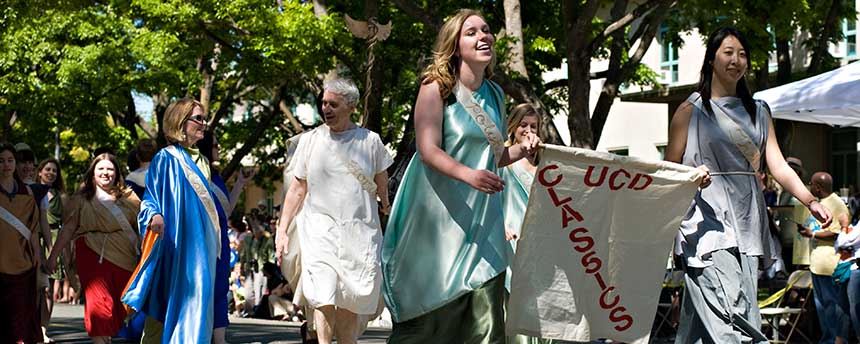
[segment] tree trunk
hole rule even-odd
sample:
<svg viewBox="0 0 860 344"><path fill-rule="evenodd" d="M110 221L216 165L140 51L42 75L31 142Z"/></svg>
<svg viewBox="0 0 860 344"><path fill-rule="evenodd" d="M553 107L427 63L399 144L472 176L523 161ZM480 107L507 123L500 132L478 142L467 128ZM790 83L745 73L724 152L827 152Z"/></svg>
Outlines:
<svg viewBox="0 0 860 344"><path fill-rule="evenodd" d="M503 89L506 94L513 98L516 103L528 103L533 106L541 117L543 138L544 142L559 145L564 145L563 141L553 121L553 116L549 112L539 97L530 86L521 82L512 80L511 78L501 71L495 71L493 78Z"/></svg>
<svg viewBox="0 0 860 344"><path fill-rule="evenodd" d="M13 117L15 116L15 111L10 110L0 112L0 141L4 141L13 142L14 137L11 135L13 134L11 122Z"/></svg>
<svg viewBox="0 0 860 344"><path fill-rule="evenodd" d="M504 0L505 22L505 27L506 35L513 39L508 45L508 55L504 65L511 73L515 79L521 77L527 80L529 79L525 64L521 14L520 4L520 0Z"/></svg>
<svg viewBox="0 0 860 344"><path fill-rule="evenodd" d="M164 134L164 117L169 101L168 97L164 92L159 94L152 97L155 106L154 107L156 118L157 130L157 134L156 139L160 146L166 146L167 142L166 138Z"/></svg>
<svg viewBox="0 0 860 344"><path fill-rule="evenodd" d="M136 111L136 108L131 90L127 90L123 95L126 99L126 105L121 118L120 123L122 127L129 131L131 138L136 141L139 137L137 131L137 124L141 121Z"/></svg>
<svg viewBox="0 0 860 344"><path fill-rule="evenodd" d="M611 34L610 57L607 72L607 76L605 80L595 108L591 118L591 131L593 139L592 148L596 148L599 142L603 128L608 118L609 111L619 93L618 91L620 83L623 81L622 68L622 58L625 54L627 49L626 38L626 32L622 29L618 29ZM625 15L628 2L627 0L615 0L611 13L613 23L619 20Z"/></svg>
<svg viewBox="0 0 860 344"><path fill-rule="evenodd" d="M791 81L792 65L790 53L789 39L782 37L777 37L776 41L777 57L777 85L781 85L789 83Z"/></svg>
<svg viewBox="0 0 860 344"><path fill-rule="evenodd" d="M755 89L750 91L754 93L758 91L767 89L769 86L769 68L766 63L765 65L757 69L754 69L753 72L755 76L755 86L754 84Z"/></svg>
<svg viewBox="0 0 860 344"><path fill-rule="evenodd" d="M228 180L240 166L241 161L257 144L264 135L265 131L272 127L271 123L276 116L281 113L279 105L281 101L282 97L286 90L286 86L279 86L274 92L274 98L271 102L267 113L262 116L256 126L252 134L248 136L242 146L237 149L230 161L222 170L221 175L224 180Z"/></svg>
<svg viewBox="0 0 860 344"><path fill-rule="evenodd" d="M313 7L316 18L317 17L327 16L326 2L325 0L313 0Z"/></svg>
<svg viewBox="0 0 860 344"><path fill-rule="evenodd" d="M812 76L818 74L821 70L825 62L828 58L832 58L828 51L829 42L835 31L838 24L839 15L842 10L842 4L843 0L833 0L818 36L814 38L815 40L810 63L807 69L807 75Z"/></svg>
<svg viewBox="0 0 860 344"><path fill-rule="evenodd" d="M570 145L574 147L595 148L591 129L589 105L590 81L590 59L591 53L584 50L592 38L592 22L598 6L597 1L588 0L583 6L576 6L577 1L571 0L564 0L562 7L564 13L565 49L568 67L568 125L571 136Z"/></svg>

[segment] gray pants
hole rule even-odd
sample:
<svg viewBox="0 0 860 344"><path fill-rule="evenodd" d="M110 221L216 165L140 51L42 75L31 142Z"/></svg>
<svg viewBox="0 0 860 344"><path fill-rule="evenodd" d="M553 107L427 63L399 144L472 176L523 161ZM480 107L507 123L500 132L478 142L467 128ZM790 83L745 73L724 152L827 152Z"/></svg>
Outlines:
<svg viewBox="0 0 860 344"><path fill-rule="evenodd" d="M254 307L260 305L266 286L267 279L262 272L248 272L245 277L245 282L244 286L245 290L245 311L250 314L254 314ZM268 307L268 304L263 306Z"/></svg>
<svg viewBox="0 0 860 344"><path fill-rule="evenodd" d="M758 258L739 253L736 249L712 251L710 261L713 265L703 268L685 267L685 291L681 314L681 319L675 342L677 344L697 343L768 343L767 339L761 331L762 322L757 302L757 280Z"/></svg>

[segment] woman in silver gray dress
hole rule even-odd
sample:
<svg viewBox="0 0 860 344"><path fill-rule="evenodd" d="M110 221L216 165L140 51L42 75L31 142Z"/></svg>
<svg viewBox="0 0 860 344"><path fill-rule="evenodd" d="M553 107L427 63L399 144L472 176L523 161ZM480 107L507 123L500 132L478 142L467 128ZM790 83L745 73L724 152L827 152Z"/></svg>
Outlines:
<svg viewBox="0 0 860 344"><path fill-rule="evenodd" d="M676 250L684 260L686 286L681 321L675 343L766 343L767 339L761 331L761 319L757 303L757 273L759 257L768 256L767 216L763 196L758 190L755 172L767 167L778 182L806 206L819 221L830 224L831 213L819 204L784 160L775 136L769 109L764 102L753 100L744 77L749 68L750 47L742 34L734 28L721 28L709 36L698 88L677 110L671 122L666 160L700 168L708 174L694 200L695 204L682 221L676 243Z"/></svg>

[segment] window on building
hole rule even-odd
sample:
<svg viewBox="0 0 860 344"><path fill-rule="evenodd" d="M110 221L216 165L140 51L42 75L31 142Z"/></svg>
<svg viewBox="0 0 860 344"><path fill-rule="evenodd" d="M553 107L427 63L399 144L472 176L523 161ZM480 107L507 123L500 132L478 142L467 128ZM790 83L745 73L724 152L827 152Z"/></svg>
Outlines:
<svg viewBox="0 0 860 344"><path fill-rule="evenodd" d="M665 158L665 151L666 153L667 144L661 144L655 146L659 154L659 156L660 160L666 159Z"/></svg>
<svg viewBox="0 0 860 344"><path fill-rule="evenodd" d="M840 188L846 188L857 187L858 167L860 163L858 160L857 144L860 139L860 130L853 128L842 128L834 129L831 140L831 159L832 165L831 174L833 178L833 190L838 192Z"/></svg>
<svg viewBox="0 0 860 344"><path fill-rule="evenodd" d="M627 148L624 148L620 149L610 149L609 152L616 155L625 156L629 156L629 149Z"/></svg>
<svg viewBox="0 0 860 344"><path fill-rule="evenodd" d="M845 38L846 48L846 57L857 57L857 35L856 30L857 22L854 20L847 20L843 22L843 34Z"/></svg>
<svg viewBox="0 0 860 344"><path fill-rule="evenodd" d="M663 82L670 84L677 83L679 75L678 70L678 55L679 55L677 46L668 39L668 27L664 24L660 26L659 42L661 45L661 56L660 65Z"/></svg>

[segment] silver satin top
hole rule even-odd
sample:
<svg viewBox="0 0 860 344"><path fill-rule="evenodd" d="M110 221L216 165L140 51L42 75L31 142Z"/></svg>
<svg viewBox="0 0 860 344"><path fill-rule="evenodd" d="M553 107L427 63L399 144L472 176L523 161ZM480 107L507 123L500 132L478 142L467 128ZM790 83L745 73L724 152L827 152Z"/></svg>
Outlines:
<svg viewBox="0 0 860 344"><path fill-rule="evenodd" d="M710 265L709 252L737 247L741 253L751 256L762 256L769 250L762 240L769 240L766 207L756 176L747 174L713 175L711 185L697 193L693 201L693 205L682 221L676 243L676 251L684 255L690 267L704 267ZM682 163L688 166L706 165L712 173L727 172L755 172L738 147L718 125L713 114L702 113L701 98L694 105L688 129L687 141ZM756 118L754 124L739 97L724 97L710 102L715 112L719 105L729 117L738 124L759 148L763 158L768 134L769 117L767 108L762 101L757 103Z"/></svg>

